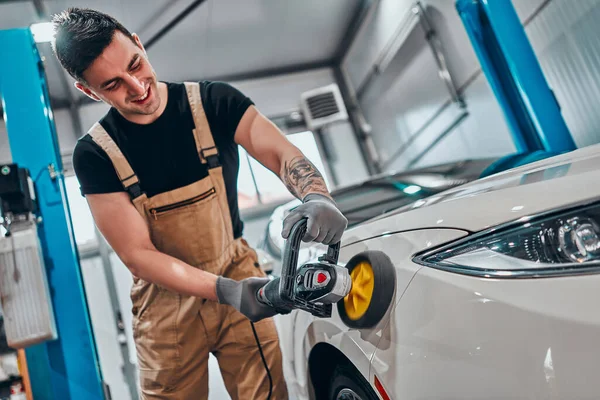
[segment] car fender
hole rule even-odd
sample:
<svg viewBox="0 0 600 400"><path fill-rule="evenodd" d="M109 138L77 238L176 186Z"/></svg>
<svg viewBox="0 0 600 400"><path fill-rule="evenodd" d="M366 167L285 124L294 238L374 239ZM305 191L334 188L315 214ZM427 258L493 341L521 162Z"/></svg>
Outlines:
<svg viewBox="0 0 600 400"><path fill-rule="evenodd" d="M421 266L412 262L412 257L416 253L463 237L469 233L460 230L439 228L439 229L415 230L388 235L384 233L374 238L343 247L340 252L339 264L343 266L356 254L369 250L384 251L393 262L396 274L396 292L387 313L377 325L370 329L351 329L345 325L338 314L336 305L334 305L331 318L323 319L317 318L303 311L294 310L290 315L280 317L278 326L285 342L283 352L287 371L286 380L298 393L298 398L307 398L309 390L308 383L308 359L313 348L320 343L327 343L342 352L354 365L365 378L369 379L371 361L382 339L390 336L392 327L388 325L390 315L414 276Z"/></svg>

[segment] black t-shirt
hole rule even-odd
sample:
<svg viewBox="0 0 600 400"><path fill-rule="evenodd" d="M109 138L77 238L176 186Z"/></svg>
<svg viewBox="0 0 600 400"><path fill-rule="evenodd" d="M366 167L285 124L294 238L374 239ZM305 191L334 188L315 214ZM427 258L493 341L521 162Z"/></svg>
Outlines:
<svg viewBox="0 0 600 400"><path fill-rule="evenodd" d="M113 108L99 121L120 149L139 179L141 188L149 197L188 185L207 176L208 172L207 167L200 162L193 134L194 123L185 88L184 83L168 83L168 98L167 105L162 115L150 124L144 125L135 124L127 120ZM235 239L242 235L243 224L239 216L237 196L237 183L239 164L238 147L234 140L234 134L241 118L247 109L253 102L239 91L226 83L202 81L200 85L201 98L223 169L223 173ZM74 150L73 159L74 170L79 181L82 195L125 191L108 156L102 148L94 142L90 135L86 135L79 139Z"/></svg>

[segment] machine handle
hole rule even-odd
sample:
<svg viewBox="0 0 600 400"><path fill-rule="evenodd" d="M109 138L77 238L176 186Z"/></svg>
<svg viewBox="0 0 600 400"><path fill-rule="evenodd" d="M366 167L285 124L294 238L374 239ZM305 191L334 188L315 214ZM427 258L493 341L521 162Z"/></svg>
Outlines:
<svg viewBox="0 0 600 400"><path fill-rule="evenodd" d="M257 291L257 297L258 301L264 304L272 307L277 310L281 314L286 314L290 312L292 308L289 303L289 302L281 298L281 294L279 290L279 286L280 278L275 278L269 282Z"/></svg>
<svg viewBox="0 0 600 400"><path fill-rule="evenodd" d="M282 269L279 284L279 292L282 299L292 302L294 302L294 289L299 253L302 239L307 229L307 218L303 218L292 227L289 235L284 247L282 263ZM327 261L333 264L337 263L340 245L339 242L329 247L326 257Z"/></svg>
<svg viewBox="0 0 600 400"><path fill-rule="evenodd" d="M283 254L281 276L270 282L258 291L257 297L261 302L272 305L277 309L290 309L297 305L294 293L294 288L296 277L298 258L302 239L307 229L307 219L303 218L292 227L289 236L285 243ZM320 257L319 260L325 260L332 264L336 264L338 259L340 245L339 242L329 246L327 254ZM268 296L272 301L267 300Z"/></svg>
<svg viewBox="0 0 600 400"><path fill-rule="evenodd" d="M297 269L298 257L302 239L307 229L307 219L303 218L292 227L288 238L285 244L283 255L281 279L280 285L286 281L288 277L294 277ZM326 261L336 265L338 260L340 247L340 242L329 246L328 249L327 254L319 257L319 261Z"/></svg>

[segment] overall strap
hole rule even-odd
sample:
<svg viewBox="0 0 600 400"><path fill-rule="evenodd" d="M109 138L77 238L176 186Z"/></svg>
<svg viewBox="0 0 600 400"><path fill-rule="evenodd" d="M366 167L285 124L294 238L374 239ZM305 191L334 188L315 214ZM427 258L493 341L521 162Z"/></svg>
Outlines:
<svg viewBox="0 0 600 400"><path fill-rule="evenodd" d="M217 149L203 108L200 91L200 84L195 82L184 82L189 102L193 117L195 128L193 131L197 149L202 164L208 164L209 169L215 168L220 166Z"/></svg>
<svg viewBox="0 0 600 400"><path fill-rule="evenodd" d="M100 123L96 122L88 132L94 141L104 150L111 160L118 176L124 188L129 194L132 200L134 199L142 194L142 193L138 178L119 148Z"/></svg>

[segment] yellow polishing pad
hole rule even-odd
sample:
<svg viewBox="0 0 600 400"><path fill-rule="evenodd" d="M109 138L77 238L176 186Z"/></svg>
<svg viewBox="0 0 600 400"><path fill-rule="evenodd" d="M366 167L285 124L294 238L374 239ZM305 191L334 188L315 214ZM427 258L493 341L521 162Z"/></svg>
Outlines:
<svg viewBox="0 0 600 400"><path fill-rule="evenodd" d="M372 267L367 261L361 261L352 271L350 274L352 282L352 287L350 292L344 299L344 305L347 316L353 320L357 320L365 314L370 304L373 293L374 283L374 276Z"/></svg>

